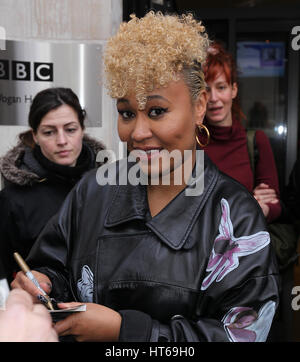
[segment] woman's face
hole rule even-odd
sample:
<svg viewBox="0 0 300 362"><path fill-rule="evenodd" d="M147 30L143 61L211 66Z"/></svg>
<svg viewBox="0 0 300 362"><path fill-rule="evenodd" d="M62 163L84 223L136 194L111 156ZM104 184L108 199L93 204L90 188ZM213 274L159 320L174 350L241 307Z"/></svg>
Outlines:
<svg viewBox="0 0 300 362"><path fill-rule="evenodd" d="M79 122L77 114L73 108L67 105L63 105L47 113L42 119L36 133L33 133L34 140L39 145L44 156L55 163L66 166L75 166L78 158L81 152L82 147L83 131Z"/></svg>
<svg viewBox="0 0 300 362"><path fill-rule="evenodd" d="M118 122L118 130L121 141L126 142L129 153L133 151L135 157L140 160L140 166L143 171L152 176L160 176L164 174L170 174L173 170L179 166L178 159L170 159L170 168L168 162L164 163L164 159L173 151L177 150L182 156L179 163L183 160L184 150L191 150L194 158L196 148L195 131L196 127L202 123L206 108L206 93L204 90L195 102L192 102L189 90L184 81L182 79L176 82L172 81L165 87L158 88L148 94L146 106L143 110L139 110L135 95L130 95L117 100L117 108L119 113Z"/></svg>
<svg viewBox="0 0 300 362"><path fill-rule="evenodd" d="M208 103L207 107L206 118L209 124L217 126L232 126L232 100L236 97L237 93L237 84L235 83L232 85L227 82L224 72L220 72L215 78L214 80L207 82L208 90Z"/></svg>

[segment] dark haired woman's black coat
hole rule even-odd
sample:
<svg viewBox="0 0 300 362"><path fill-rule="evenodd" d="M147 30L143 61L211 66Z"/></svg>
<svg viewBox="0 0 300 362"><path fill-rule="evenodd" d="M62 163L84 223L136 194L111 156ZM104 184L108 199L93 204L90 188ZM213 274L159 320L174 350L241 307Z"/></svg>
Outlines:
<svg viewBox="0 0 300 362"><path fill-rule="evenodd" d="M7 279L11 282L14 272L19 270L13 258L13 252L18 251L25 259L40 232L47 222L58 210L66 196L83 174L87 171L96 167L96 154L105 147L98 141L85 135L83 142L83 149L82 154L84 154L80 170L74 168L59 166L57 170L54 164L45 159L43 165L39 162L32 149L20 143L6 154L0 161L0 171L4 178L6 187L0 192L0 258L3 264Z"/></svg>

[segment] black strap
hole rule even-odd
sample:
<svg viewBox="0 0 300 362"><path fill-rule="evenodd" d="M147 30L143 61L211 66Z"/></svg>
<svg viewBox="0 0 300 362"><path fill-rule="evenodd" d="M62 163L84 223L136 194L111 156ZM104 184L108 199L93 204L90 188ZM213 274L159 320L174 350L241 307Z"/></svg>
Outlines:
<svg viewBox="0 0 300 362"><path fill-rule="evenodd" d="M253 173L254 184L255 186L255 171L258 160L259 154L258 148L257 148L255 136L256 136L256 130L252 129L248 129L246 130L247 136L247 145L250 161L251 168Z"/></svg>

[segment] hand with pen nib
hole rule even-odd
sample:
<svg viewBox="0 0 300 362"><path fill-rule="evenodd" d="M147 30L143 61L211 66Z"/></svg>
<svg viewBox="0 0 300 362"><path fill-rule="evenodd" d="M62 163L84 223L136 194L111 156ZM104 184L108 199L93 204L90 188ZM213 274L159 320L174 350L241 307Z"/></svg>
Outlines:
<svg viewBox="0 0 300 362"><path fill-rule="evenodd" d="M25 290L33 296L33 303L43 302L52 314L52 318L55 323L54 328L59 336L67 336L71 335L78 341L117 341L119 337L121 322L121 315L117 312L104 306L93 303L85 303L86 311L83 313L74 313L63 315L67 311L74 310L84 304L76 302L62 303L55 305L54 300L48 296L52 289L50 280L46 275L36 271L31 271L23 259L15 252L14 256L18 263L22 271L18 272L16 277L11 284L12 289L20 288ZM50 310L51 306L58 310Z"/></svg>
<svg viewBox="0 0 300 362"><path fill-rule="evenodd" d="M50 310L57 309L57 304L54 299L50 298L48 295L51 291L52 286L50 281L48 277L41 273L35 271L31 271L26 263L23 259L19 254L15 252L14 257L21 269L23 274L23 277L18 278L18 283L16 280L12 282L12 288L20 288L28 291L32 296L36 295L36 300L34 299L35 304L38 300L43 304Z"/></svg>

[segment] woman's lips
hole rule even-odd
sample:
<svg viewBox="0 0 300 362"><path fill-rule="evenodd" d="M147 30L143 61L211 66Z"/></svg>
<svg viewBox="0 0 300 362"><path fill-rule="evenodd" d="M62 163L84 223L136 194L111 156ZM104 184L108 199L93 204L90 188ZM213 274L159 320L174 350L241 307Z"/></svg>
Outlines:
<svg viewBox="0 0 300 362"><path fill-rule="evenodd" d="M56 153L61 157L67 157L70 153L72 151L66 150L64 151L60 151Z"/></svg>
<svg viewBox="0 0 300 362"><path fill-rule="evenodd" d="M214 107L212 108L208 108L208 109L207 111L211 114L217 114L221 112L223 108L224 107Z"/></svg>
<svg viewBox="0 0 300 362"><path fill-rule="evenodd" d="M160 154L161 149L149 149L145 150L139 149L134 149L132 152L135 158L142 162L145 161L149 161L154 159L158 157Z"/></svg>

